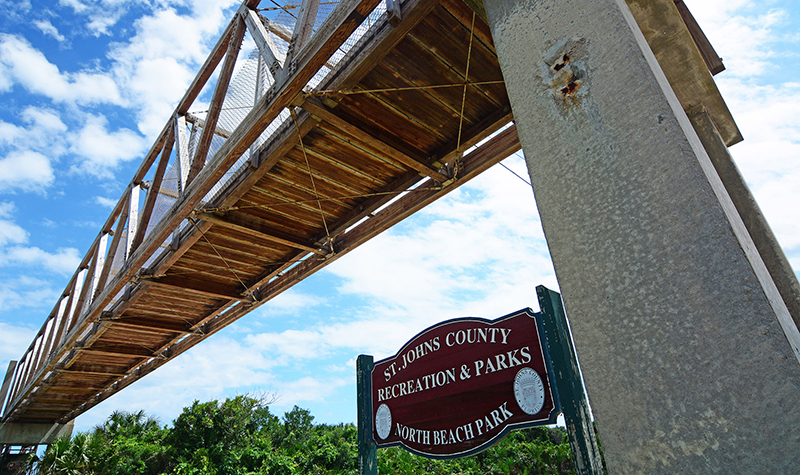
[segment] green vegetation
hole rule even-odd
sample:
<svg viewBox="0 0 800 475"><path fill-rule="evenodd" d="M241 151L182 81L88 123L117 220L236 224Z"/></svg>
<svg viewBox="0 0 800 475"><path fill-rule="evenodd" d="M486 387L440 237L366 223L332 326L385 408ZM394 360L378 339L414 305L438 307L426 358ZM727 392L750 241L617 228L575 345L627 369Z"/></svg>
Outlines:
<svg viewBox="0 0 800 475"><path fill-rule="evenodd" d="M86 433L78 433L69 440L63 439L51 445L40 459L32 460L30 473L47 474L134 474L217 475L262 474L288 475L301 474L357 474L357 428L351 424L314 424L310 411L295 407L281 418L271 413L266 405L253 397L239 396L225 401L196 402L186 408L170 427L161 425L141 411L135 413L115 412L105 423ZM566 432L559 428L533 428L514 432L493 447L472 457L446 461L426 459L397 448L378 451L379 474L565 474L574 473Z"/></svg>

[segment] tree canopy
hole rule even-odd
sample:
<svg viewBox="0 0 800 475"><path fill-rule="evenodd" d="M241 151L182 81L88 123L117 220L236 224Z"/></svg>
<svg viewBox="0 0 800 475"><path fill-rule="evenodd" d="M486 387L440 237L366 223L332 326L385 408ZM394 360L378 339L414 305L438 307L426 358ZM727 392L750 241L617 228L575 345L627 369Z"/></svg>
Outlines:
<svg viewBox="0 0 800 475"><path fill-rule="evenodd" d="M262 400L248 396L238 396L223 401L195 402L187 408L169 425L162 425L144 412L115 412L102 424L90 431L76 434L70 439L62 439L49 446L41 458L32 461L30 473L47 474L243 475L248 474L292 475L297 474L357 474L357 428L351 424L315 424L311 412L296 406L281 417L274 415ZM513 432L501 442L475 456L452 460L433 460L413 455L399 447L378 451L379 473L394 474L563 474L574 473L570 449L564 429L539 427Z"/></svg>

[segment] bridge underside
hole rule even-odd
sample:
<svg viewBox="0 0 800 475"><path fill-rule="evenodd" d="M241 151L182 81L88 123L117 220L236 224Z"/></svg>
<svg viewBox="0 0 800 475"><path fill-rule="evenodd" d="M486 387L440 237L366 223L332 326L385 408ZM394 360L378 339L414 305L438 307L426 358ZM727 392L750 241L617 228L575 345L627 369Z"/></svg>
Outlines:
<svg viewBox="0 0 800 475"><path fill-rule="evenodd" d="M72 330L74 337L28 394L16 394L5 420L33 422L67 421L115 393L354 248L519 149L505 88L487 26L460 1L428 2L410 0L403 4L402 20L373 28L370 41L350 50L342 65L314 89L286 95L288 109L274 132L228 178L223 189L209 201L202 200L175 213L165 213L155 228L178 216L177 225L162 232L165 236L143 266L122 265L117 271L119 297L101 309L84 305L84 324L78 320ZM239 124L240 134L254 136L264 120L252 113ZM148 193L160 192L162 201L168 194L162 177L161 189L154 190L155 179L146 184ZM190 197L190 190L175 195L173 210ZM215 140L230 142L236 138L218 130ZM243 139L237 148L248 149L258 140ZM476 148L472 146L502 129L493 139ZM125 240L121 229L112 237ZM451 87L419 88L430 85L445 85ZM463 91L467 73L470 86ZM159 231L150 229L147 238Z"/></svg>
<svg viewBox="0 0 800 475"><path fill-rule="evenodd" d="M408 0L384 4L378 0L343 0L312 33L303 33L303 11L316 15L315 0L305 0L293 33L259 15L258 0L245 1L169 120L40 331L6 383L9 392L3 422L66 423L351 250L520 149L503 80L488 25L462 0ZM686 63L678 57L674 87L685 108L699 103L711 112L728 145L741 139L702 61ZM676 39L664 40L663 30L674 31L675 25L647 24L637 17L655 50L660 40L668 56ZM189 112L206 87L214 90L207 112ZM258 53L245 58L238 50L247 34L259 46ZM688 70L702 71L704 86L699 94ZM692 41L676 10L682 34ZM205 83L218 71L216 85Z"/></svg>

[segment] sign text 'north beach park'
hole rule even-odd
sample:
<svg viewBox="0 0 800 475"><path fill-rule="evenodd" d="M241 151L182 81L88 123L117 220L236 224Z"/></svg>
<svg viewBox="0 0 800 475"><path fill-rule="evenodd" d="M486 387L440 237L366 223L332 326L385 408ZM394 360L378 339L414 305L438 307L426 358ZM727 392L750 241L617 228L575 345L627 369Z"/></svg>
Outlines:
<svg viewBox="0 0 800 475"><path fill-rule="evenodd" d="M440 458L464 456L484 449L513 429L554 422L560 409L555 390L549 376L552 372L546 346L542 344L541 320L529 308L494 320L465 318L446 321L424 330L410 341L394 356L375 363L371 375L373 438L378 447L400 445L417 454Z"/></svg>

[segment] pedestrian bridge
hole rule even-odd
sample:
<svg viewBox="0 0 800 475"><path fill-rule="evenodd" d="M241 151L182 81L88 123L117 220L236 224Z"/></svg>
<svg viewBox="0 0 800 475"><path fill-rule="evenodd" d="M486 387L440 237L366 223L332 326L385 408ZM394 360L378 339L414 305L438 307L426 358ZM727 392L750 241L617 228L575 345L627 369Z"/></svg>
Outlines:
<svg viewBox="0 0 800 475"><path fill-rule="evenodd" d="M296 8L265 1L247 0L240 7L157 138L25 354L9 367L2 391L3 422L66 423L360 245L520 149L508 96L481 2L454 0L342 0L335 4L306 0ZM708 71L720 71L721 64L680 0L630 1L629 5L684 107L705 107L728 145L741 139ZM256 44L254 51L242 51L242 44Z"/></svg>

